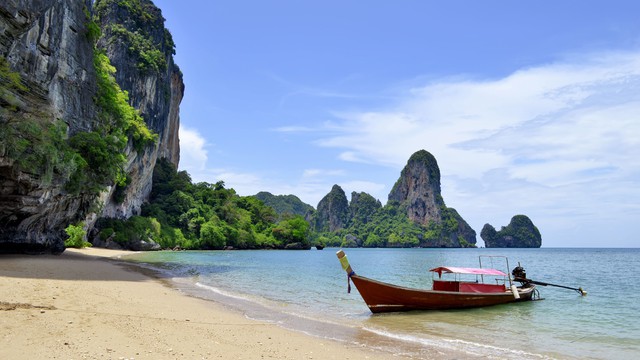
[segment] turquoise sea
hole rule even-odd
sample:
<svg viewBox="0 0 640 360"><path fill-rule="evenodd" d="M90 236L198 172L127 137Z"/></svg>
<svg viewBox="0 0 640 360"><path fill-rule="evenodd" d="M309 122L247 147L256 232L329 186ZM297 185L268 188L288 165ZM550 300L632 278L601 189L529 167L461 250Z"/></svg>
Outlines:
<svg viewBox="0 0 640 360"><path fill-rule="evenodd" d="M478 255L502 255L508 257L511 270L519 261L531 279L585 289L589 293L584 298L574 291L551 287L539 287L540 296L545 300L468 310L412 312L371 315L353 284L351 294L347 293L347 277L335 255L337 249L327 248L321 251L210 251L141 253L127 259L141 266L157 270L182 291L190 295L211 299L243 312L248 317L265 321L323 338L329 338L420 358L430 349L463 351L470 358L523 359L627 359L640 357L640 292L636 286L640 281L640 249L547 248L527 249L344 249L354 270L364 276L410 287L430 288L432 279L428 269L442 265L469 267L478 267Z"/></svg>

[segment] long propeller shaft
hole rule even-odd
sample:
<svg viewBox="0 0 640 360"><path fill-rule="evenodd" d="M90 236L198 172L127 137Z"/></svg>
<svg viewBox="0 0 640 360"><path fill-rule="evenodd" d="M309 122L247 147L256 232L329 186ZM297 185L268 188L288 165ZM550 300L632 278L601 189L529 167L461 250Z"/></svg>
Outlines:
<svg viewBox="0 0 640 360"><path fill-rule="evenodd" d="M529 279L520 279L516 278L515 280L523 283L529 283L537 285L546 286L552 286L567 289L576 291L582 295L582 296L586 296L587 292L583 289L581 287L577 288L570 287L562 285L555 284L538 281L533 280Z"/></svg>

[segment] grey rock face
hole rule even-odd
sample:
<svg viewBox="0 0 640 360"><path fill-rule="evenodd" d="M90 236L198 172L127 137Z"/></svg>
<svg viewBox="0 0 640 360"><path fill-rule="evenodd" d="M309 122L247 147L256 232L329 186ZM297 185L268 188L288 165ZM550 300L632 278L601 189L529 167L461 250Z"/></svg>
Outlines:
<svg viewBox="0 0 640 360"><path fill-rule="evenodd" d="M451 222L455 222L455 229L447 229L444 233L445 237L440 238L433 242L423 245L434 247L454 247L463 246L465 242L472 245L476 243L476 233L458 213L455 209L446 207L441 194L440 172L435 156L424 150L420 150L412 155L403 169L399 178L388 196L389 202L398 203L402 208L406 208L407 215L411 221L427 226L431 223L442 224L445 217ZM443 227L449 227L446 223Z"/></svg>
<svg viewBox="0 0 640 360"><path fill-rule="evenodd" d="M441 197L440 172L435 157L426 151L422 150L413 154L402 171L401 175L388 196L388 200L407 204L407 216L414 222L426 225L431 221L441 222L441 208L444 204Z"/></svg>
<svg viewBox="0 0 640 360"><path fill-rule="evenodd" d="M1 111L0 124L31 119L46 121L63 120L68 126L71 133L91 128L95 112L92 97L95 92L95 73L93 67L91 43L87 40L85 7L91 6L91 1L35 0L5 0L0 3L0 56L4 57L12 70L20 74L23 83L28 91L14 94L17 111ZM64 250L63 239L65 226L81 219L93 199L81 196L69 196L63 192L63 184L54 177L51 181L43 181L42 174L19 171L14 166L13 160L7 157L7 149L0 145L0 251L19 252L49 252L58 253Z"/></svg>
<svg viewBox="0 0 640 360"><path fill-rule="evenodd" d="M95 75L92 58L92 47L87 38L86 24L88 20L83 9L91 7L91 1L33 0L5 0L0 5L0 54L6 58L12 68L20 72L32 95L25 98L25 110L46 113L53 119L61 119L70 125L70 132L90 129L95 110L92 99L95 92Z"/></svg>

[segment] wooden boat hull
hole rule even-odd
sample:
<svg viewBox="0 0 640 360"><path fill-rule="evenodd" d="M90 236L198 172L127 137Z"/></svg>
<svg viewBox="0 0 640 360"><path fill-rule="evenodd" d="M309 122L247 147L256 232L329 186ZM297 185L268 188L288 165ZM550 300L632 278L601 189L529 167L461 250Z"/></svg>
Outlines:
<svg viewBox="0 0 640 360"><path fill-rule="evenodd" d="M517 288L520 298L516 299L510 290L503 292L491 293L457 292L413 289L394 285L374 280L353 274L351 279L372 313L409 311L414 310L434 310L457 309L481 307L531 300L536 286Z"/></svg>

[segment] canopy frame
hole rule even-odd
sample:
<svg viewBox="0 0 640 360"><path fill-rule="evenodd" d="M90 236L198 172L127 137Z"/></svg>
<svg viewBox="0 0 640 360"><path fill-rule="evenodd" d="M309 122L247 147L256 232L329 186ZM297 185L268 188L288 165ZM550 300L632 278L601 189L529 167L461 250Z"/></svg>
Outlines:
<svg viewBox="0 0 640 360"><path fill-rule="evenodd" d="M503 276L507 276L507 274L501 271L496 269L482 268L474 268L458 267L443 266L435 268L428 270L430 271L438 273L440 277L444 273L462 274L481 275Z"/></svg>
<svg viewBox="0 0 640 360"><path fill-rule="evenodd" d="M505 284L508 279L509 286L513 285L512 277L508 274L509 268L508 258L505 256L479 255L479 268L458 267L444 266L437 267L429 270L430 271L438 274L438 278L442 278L442 274L453 274L457 278L459 274L468 275L476 275L476 279L479 276L484 284L484 276L503 277ZM505 262L507 271L507 273L493 268L483 268L483 257L486 263L487 259L493 267L495 260L499 259Z"/></svg>

